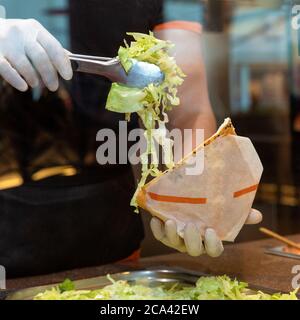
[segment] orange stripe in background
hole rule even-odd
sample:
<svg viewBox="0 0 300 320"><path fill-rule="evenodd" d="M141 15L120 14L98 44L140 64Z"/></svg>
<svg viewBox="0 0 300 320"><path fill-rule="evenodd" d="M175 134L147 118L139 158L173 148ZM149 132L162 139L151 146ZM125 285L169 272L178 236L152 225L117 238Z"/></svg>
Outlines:
<svg viewBox="0 0 300 320"><path fill-rule="evenodd" d="M242 196L246 194L257 190L258 188L258 184L251 186L247 188L240 190L234 193L234 196L233 194L234 198L236 198Z"/></svg>
<svg viewBox="0 0 300 320"><path fill-rule="evenodd" d="M201 33L202 31L202 25L196 22L184 21L177 20L179 21L172 21L160 24L156 26L155 25L154 31L157 31L169 29L176 29L192 31L197 33Z"/></svg>
<svg viewBox="0 0 300 320"><path fill-rule="evenodd" d="M139 248L138 250L134 251L131 255L126 258L119 261L117 261L121 263L126 262L136 262L138 261L140 257L141 251Z"/></svg>
<svg viewBox="0 0 300 320"><path fill-rule="evenodd" d="M204 204L208 201L207 200L206 198L196 198L182 197L163 195L161 195L150 192L148 192L149 196L154 200L164 202L180 203L197 204Z"/></svg>

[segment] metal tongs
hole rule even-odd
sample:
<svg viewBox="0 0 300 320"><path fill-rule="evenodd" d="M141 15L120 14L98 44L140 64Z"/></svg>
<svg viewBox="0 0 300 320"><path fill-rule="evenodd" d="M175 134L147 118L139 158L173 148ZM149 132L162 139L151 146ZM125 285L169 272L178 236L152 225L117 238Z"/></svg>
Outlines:
<svg viewBox="0 0 300 320"><path fill-rule="evenodd" d="M83 55L74 54L68 53L71 61L73 70L75 71L99 75L103 76L109 79L113 82L116 82L124 84L130 87L143 88L147 86L152 83L158 86L164 79L164 75L158 66L153 64L132 59L132 66L128 73L126 73L118 57L112 58L95 56Z"/></svg>

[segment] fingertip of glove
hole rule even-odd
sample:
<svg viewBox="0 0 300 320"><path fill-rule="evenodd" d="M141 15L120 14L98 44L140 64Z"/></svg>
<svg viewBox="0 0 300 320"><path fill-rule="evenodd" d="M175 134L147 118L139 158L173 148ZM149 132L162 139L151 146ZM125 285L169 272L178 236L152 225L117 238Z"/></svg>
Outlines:
<svg viewBox="0 0 300 320"><path fill-rule="evenodd" d="M222 242L219 238L217 234L214 229L210 228L207 228L205 232L205 238L204 240L205 244L205 248L206 252L209 256L214 258L218 257L223 253L224 249L223 243Z"/></svg>
<svg viewBox="0 0 300 320"><path fill-rule="evenodd" d="M66 69L62 76L64 79L68 81L72 79L73 77L73 71L71 67L71 65L68 69L67 67Z"/></svg>
<svg viewBox="0 0 300 320"><path fill-rule="evenodd" d="M16 89L22 92L26 92L29 88L27 84L24 82L24 84L21 84L16 87Z"/></svg>
<svg viewBox="0 0 300 320"><path fill-rule="evenodd" d="M59 86L59 84L57 83L53 83L55 84L50 84L46 87L48 87L49 91L54 92L58 90Z"/></svg>
<svg viewBox="0 0 300 320"><path fill-rule="evenodd" d="M66 80L71 80L73 76L73 72L70 59L67 53L65 51L65 61L64 65L62 69L61 76Z"/></svg>
<svg viewBox="0 0 300 320"><path fill-rule="evenodd" d="M184 240L187 251L190 256L195 257L199 256L203 253L203 249L202 238L199 230L196 225L192 223L188 223L185 228L184 233Z"/></svg>
<svg viewBox="0 0 300 320"><path fill-rule="evenodd" d="M153 217L150 222L150 227L155 238L160 241L162 238L163 237L162 226L161 222L157 218Z"/></svg>
<svg viewBox="0 0 300 320"><path fill-rule="evenodd" d="M256 224L260 223L263 219L262 213L259 211L255 209L251 209L251 211L245 223L246 224Z"/></svg>

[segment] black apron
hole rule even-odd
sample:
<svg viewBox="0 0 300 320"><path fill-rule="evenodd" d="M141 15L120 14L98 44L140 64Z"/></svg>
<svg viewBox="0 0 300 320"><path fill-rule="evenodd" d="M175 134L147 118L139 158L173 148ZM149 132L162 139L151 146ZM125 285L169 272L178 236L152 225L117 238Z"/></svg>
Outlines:
<svg viewBox="0 0 300 320"><path fill-rule="evenodd" d="M130 165L110 165L100 166L96 161L95 155L100 143L96 141L96 132L104 127L118 131L118 120L124 120L124 115L105 111L105 104L110 85L110 81L93 75L75 74L73 80L60 89L59 93L44 91L42 96L37 102L33 100L30 92L21 93L8 87L1 89L0 104L0 177L12 172L19 174L25 182L19 187L0 191L0 264L6 268L8 277L24 276L54 272L74 268L105 264L125 258L138 249L143 238L143 229L140 215L134 213L129 204L135 185ZM83 1L71 0L70 5L70 25L72 52L105 56L115 56L127 31L148 32L159 20L160 7L161 1L131 0L95 0ZM69 165L77 169L77 175L70 177L55 176L36 182L32 181L33 174L42 169L63 165ZM133 116L129 129L138 126L137 118ZM69 94L69 99L64 98Z"/></svg>

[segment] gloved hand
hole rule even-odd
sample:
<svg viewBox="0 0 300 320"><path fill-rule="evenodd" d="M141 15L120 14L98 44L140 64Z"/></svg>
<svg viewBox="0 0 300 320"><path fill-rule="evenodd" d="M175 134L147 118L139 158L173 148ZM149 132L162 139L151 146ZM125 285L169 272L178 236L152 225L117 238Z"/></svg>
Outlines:
<svg viewBox="0 0 300 320"><path fill-rule="evenodd" d="M155 238L167 246L175 249L181 252L185 252L192 256L199 256L205 253L212 257L216 257L220 256L224 249L222 242L218 237L216 233L213 229L207 228L203 240L198 229L194 224L187 224L184 231L184 239L181 238L177 233L176 221L169 220L164 223L156 217L153 217L150 223L151 229ZM262 214L258 211L252 208L251 211L245 224L256 224L262 221Z"/></svg>
<svg viewBox="0 0 300 320"><path fill-rule="evenodd" d="M59 84L57 72L66 80L70 80L73 74L70 61L66 52L58 41L38 22L32 19L25 20L13 19L0 19L0 75L9 83L17 89L21 91L27 91L28 85L35 88L39 83L39 75L49 90L54 91L58 89Z"/></svg>

